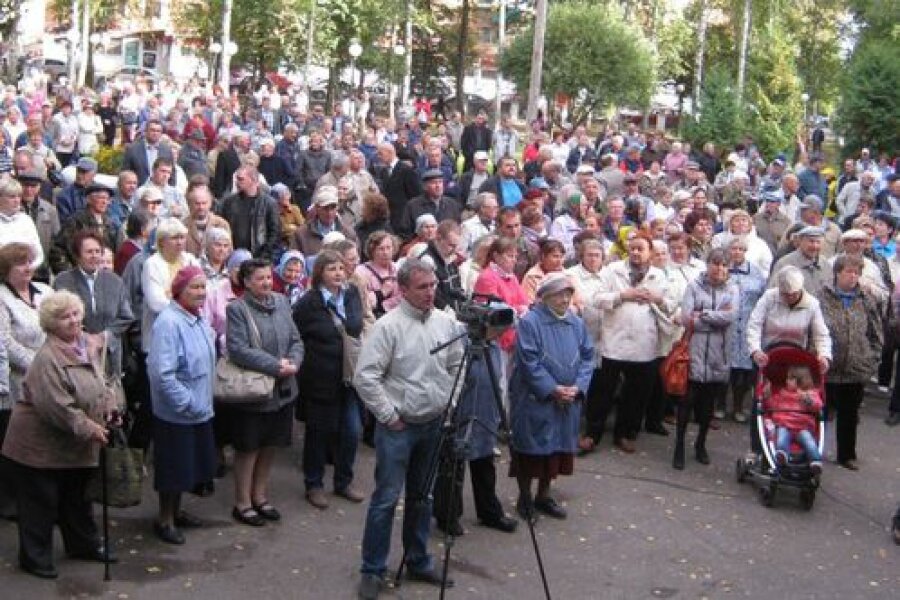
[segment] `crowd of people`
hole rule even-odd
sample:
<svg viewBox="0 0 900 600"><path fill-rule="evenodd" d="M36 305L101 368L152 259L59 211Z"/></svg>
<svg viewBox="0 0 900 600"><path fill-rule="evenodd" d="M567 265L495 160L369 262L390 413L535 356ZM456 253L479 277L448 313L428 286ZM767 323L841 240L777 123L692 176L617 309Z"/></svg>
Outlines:
<svg viewBox="0 0 900 600"><path fill-rule="evenodd" d="M827 381L825 403L837 430L837 464L853 471L865 466L855 453L860 403L872 379L887 392L900 365L895 285L900 271L895 239L900 218L900 180L891 157L871 158L868 150L844 162L838 176L816 152L762 157L749 136L724 152L709 142L697 150L660 132L607 126L593 140L583 126L547 131L539 119L523 134L504 116L492 129L485 114L432 119L424 110L401 112L396 119L297 105L289 94L226 95L218 89L126 86L115 96L87 91L50 98L8 85L0 105L0 434L0 513L18 519L21 568L40 577L53 578L52 525L59 523L69 556L107 560L83 490L112 427L125 426L132 447L153 450L153 476L160 509L152 529L164 543L185 544L184 530L204 523L181 508L182 493L208 495L230 468L234 486L233 519L255 528L283 518L269 494L274 459L294 439L294 421L304 423L302 470L307 502L325 511L333 500L326 492L326 465L333 464L333 495L358 504L368 497L353 477L359 441L374 445L377 469L363 536L361 598L375 598L383 586L394 512L405 486L404 541L410 578L440 583L426 545L432 519L448 534L460 535L462 468L469 467L479 522L510 533L518 526L495 495L497 441L477 430L465 456L439 471L433 508L425 485L449 391L464 356L463 339L432 355L427 351L460 333L456 313L468 295L501 301L515 313L515 326L487 333L492 343L458 394L459 412L496 428L509 410L511 470L519 485L518 516L533 522L537 513L563 519L567 510L550 495L554 478L574 473L574 457L598 451L612 414L611 441L624 453L635 453L641 434L675 435L672 467L685 470L687 427L695 421L694 459L708 465L707 438L728 419L747 422L756 373L772 344L791 343L814 352ZM666 393L659 367L686 329L691 331L689 389L683 397ZM226 371L264 389L241 398L216 392ZM94 154L103 146L122 147L119 172L102 174ZM886 424L900 424L900 386L894 386ZM494 403L489 372L497 372L501 403Z"/></svg>

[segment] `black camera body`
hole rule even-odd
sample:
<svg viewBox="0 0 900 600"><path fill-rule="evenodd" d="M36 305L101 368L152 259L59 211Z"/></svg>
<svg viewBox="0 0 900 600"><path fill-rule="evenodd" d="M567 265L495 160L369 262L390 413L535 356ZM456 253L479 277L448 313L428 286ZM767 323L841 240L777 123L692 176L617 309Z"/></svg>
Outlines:
<svg viewBox="0 0 900 600"><path fill-rule="evenodd" d="M500 333L513 326L515 321L515 311L499 298L487 295L473 294L471 298L463 302L459 302L456 308L456 315L458 320L466 325L469 337L473 340L484 341L488 338L488 332Z"/></svg>

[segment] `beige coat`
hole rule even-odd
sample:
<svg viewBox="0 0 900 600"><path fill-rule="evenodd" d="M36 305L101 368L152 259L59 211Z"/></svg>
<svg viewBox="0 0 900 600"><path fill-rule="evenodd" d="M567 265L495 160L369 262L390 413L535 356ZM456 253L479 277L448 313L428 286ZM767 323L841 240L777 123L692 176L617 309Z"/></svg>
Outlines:
<svg viewBox="0 0 900 600"><path fill-rule="evenodd" d="M37 353L23 383L24 398L14 406L7 435L2 448L2 454L11 460L30 467L51 469L91 467L98 465L99 443L90 440L90 421L103 424L105 413L116 407L114 398L107 394L100 368L98 355L92 356L88 362L83 362L66 343L54 336L48 336L48 340Z"/></svg>

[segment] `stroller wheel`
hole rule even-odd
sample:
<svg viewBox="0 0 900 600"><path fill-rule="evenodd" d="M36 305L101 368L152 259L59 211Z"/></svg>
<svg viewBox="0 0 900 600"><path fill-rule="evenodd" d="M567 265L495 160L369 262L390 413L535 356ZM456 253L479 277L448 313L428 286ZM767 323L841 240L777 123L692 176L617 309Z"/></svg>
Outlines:
<svg viewBox="0 0 900 600"><path fill-rule="evenodd" d="M812 509L814 505L815 499L815 490L811 489L801 491L799 496L801 505L803 509L808 511Z"/></svg>
<svg viewBox="0 0 900 600"><path fill-rule="evenodd" d="M758 491L759 495L759 500L762 505L766 507L772 507L774 502L775 490L767 487L760 487Z"/></svg>
<svg viewBox="0 0 900 600"><path fill-rule="evenodd" d="M744 459L740 458L736 460L736 464L735 469L736 479L738 483L744 483L746 479L747 471L746 465Z"/></svg>

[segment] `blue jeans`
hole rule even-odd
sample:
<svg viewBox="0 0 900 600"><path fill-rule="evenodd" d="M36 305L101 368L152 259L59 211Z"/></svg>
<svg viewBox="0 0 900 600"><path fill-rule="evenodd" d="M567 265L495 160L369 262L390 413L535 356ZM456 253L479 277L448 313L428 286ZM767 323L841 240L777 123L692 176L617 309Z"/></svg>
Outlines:
<svg viewBox="0 0 900 600"><path fill-rule="evenodd" d="M335 448L334 459L334 490L339 492L345 490L353 480L353 469L362 427L358 397L354 389L347 387L341 402L339 429L337 432L329 432L307 427L304 439L303 460L304 482L307 490L324 488L323 480L329 448Z"/></svg>
<svg viewBox="0 0 900 600"><path fill-rule="evenodd" d="M384 577L389 552L395 509L404 485L406 491L402 538L403 545L407 552L407 566L411 571L422 572L433 569L432 559L427 550L432 508L428 490L422 489L439 442L440 418L420 424L407 424L403 431L393 431L378 422L375 432L376 455L375 488L368 509L362 547L362 573Z"/></svg>
<svg viewBox="0 0 900 600"><path fill-rule="evenodd" d="M789 429L782 427L777 427L776 432L776 449L782 451L790 457L790 447L793 440L796 440L803 448L808 461L821 461L821 456L818 449L816 439L810 431L806 430L802 430L798 432L793 436Z"/></svg>

